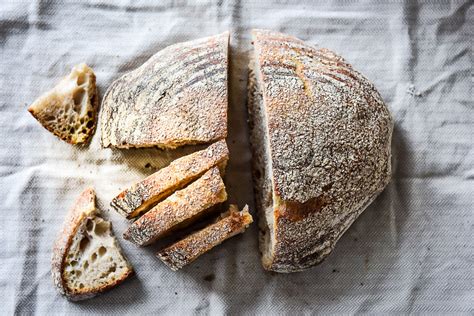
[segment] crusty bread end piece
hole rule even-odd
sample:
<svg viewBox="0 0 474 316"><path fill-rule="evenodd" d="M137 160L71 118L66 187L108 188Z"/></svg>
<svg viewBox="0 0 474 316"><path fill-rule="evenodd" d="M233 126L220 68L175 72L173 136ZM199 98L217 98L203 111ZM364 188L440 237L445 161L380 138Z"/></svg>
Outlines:
<svg viewBox="0 0 474 316"><path fill-rule="evenodd" d="M80 300L90 298L119 284L133 274L133 269L124 256L118 243L112 232L111 223L101 218L95 206L95 194L93 189L89 188L82 193L67 216L63 228L54 245L52 260L52 274L53 280L59 292L71 300Z"/></svg>
<svg viewBox="0 0 474 316"><path fill-rule="evenodd" d="M87 142L93 134L95 129L99 102L96 84L96 78L92 69L83 63L73 67L69 75L62 79L55 87L38 98L27 110L49 131L61 139L71 144L78 144Z"/></svg>
<svg viewBox="0 0 474 316"><path fill-rule="evenodd" d="M187 226L213 209L212 207L227 200L227 195L223 181L218 168L214 167L208 171L198 179L183 189L175 192L137 220L127 229L123 235L124 239L128 240L140 246L147 245L168 234L172 231Z"/></svg>
<svg viewBox="0 0 474 316"><path fill-rule="evenodd" d="M221 140L211 145L205 149L177 159L168 166L161 169L143 180L136 183L122 192L112 200L111 205L121 214L128 218L132 218L138 216L145 211L177 190L182 188L199 177L212 167L219 166L223 172L229 156L229 152L225 140Z"/></svg>
<svg viewBox="0 0 474 316"><path fill-rule="evenodd" d="M222 215L215 223L208 226L203 229L198 231L166 248L157 253L158 258L171 269L175 271L192 262L200 256L226 240L244 231L254 220L248 210L247 204L240 213L236 205L230 205L229 211Z"/></svg>

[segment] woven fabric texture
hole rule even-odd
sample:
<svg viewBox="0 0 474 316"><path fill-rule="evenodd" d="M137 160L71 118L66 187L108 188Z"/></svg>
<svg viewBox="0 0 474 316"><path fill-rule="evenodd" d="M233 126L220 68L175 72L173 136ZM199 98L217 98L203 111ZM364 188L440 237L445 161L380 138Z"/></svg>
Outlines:
<svg viewBox="0 0 474 316"><path fill-rule="evenodd" d="M0 314L80 314L84 313L127 314L157 313L174 315L193 314L273 314L419 312L474 313L473 267L474 127L472 44L474 23L473 1L256 1L107 1L93 0L72 2L3 0L0 7L0 202L3 218L0 223ZM251 28L266 28L294 35L310 43L336 51L374 83L392 112L395 123L393 139L393 181L342 237L332 255L320 265L305 272L286 275L264 272L259 261L256 225L178 272L172 272L155 257L157 245L140 249L120 238L128 223L109 207L109 202L120 190L164 165L178 154L155 149L127 150L100 149L98 130L89 147L77 148L60 141L41 127L26 110L34 99L50 88L76 64L84 61L95 70L101 96L114 79L140 65L155 53L168 45L230 30L231 34L229 101L229 143L231 156L226 176L230 201L243 206L246 202L255 213L251 182L246 107L246 90L248 54L251 50L250 33ZM53 242L68 210L79 193L89 184L96 188L99 206L110 220L124 250L137 272L137 276L100 297L77 303L68 302L55 291L50 274L50 261Z"/></svg>

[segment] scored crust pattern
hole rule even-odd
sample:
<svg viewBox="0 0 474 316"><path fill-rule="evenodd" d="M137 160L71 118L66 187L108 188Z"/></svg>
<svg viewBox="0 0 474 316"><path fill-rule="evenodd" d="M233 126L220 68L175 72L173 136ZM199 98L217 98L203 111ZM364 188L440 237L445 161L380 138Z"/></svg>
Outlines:
<svg viewBox="0 0 474 316"><path fill-rule="evenodd" d="M229 32L220 35L172 45L155 54L145 64L133 71L124 75L113 83L104 96L100 121L102 134L102 146L107 147L116 147L120 148L157 146L163 148L174 148L184 145L210 142L225 138L227 134L227 81Z"/></svg>

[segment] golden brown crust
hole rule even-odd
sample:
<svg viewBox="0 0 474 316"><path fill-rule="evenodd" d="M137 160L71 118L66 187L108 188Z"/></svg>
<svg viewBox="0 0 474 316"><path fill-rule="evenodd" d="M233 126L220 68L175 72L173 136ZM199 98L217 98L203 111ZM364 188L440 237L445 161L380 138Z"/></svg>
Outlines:
<svg viewBox="0 0 474 316"><path fill-rule="evenodd" d="M107 147L127 148L157 146L161 148L175 148L182 145L212 142L225 138L227 134L227 112L228 94L227 81L229 33L226 32L215 36L172 45L155 54L143 65L112 83L104 96L100 121L102 134L102 146Z"/></svg>
<svg viewBox="0 0 474 316"><path fill-rule="evenodd" d="M92 69L84 64L79 64L74 67L69 75L62 79L55 87L38 98L28 109L35 119L46 129L61 139L71 144L80 144L88 142L94 133L96 125L96 119L99 105L99 101L96 84L96 77Z"/></svg>
<svg viewBox="0 0 474 316"><path fill-rule="evenodd" d="M70 300L81 300L90 298L115 286L121 283L135 272L129 265L129 270L120 278L115 281L97 289L84 288L83 290L74 290L67 287L63 274L66 258L73 239L81 225L87 217L93 216L97 216L97 212L95 204L95 193L93 188L88 188L82 192L67 215L63 227L54 244L52 258L52 267L51 269L53 281L59 292Z"/></svg>
<svg viewBox="0 0 474 316"><path fill-rule="evenodd" d="M136 183L129 188L123 191L112 200L111 205L118 211L127 218L132 218L138 216L150 207L163 199L174 191L183 187L203 174L208 170L216 166L225 167L229 153L225 140L221 140L211 145L206 149L196 152L173 161L169 166L161 169L143 180Z"/></svg>
<svg viewBox="0 0 474 316"><path fill-rule="evenodd" d="M263 263L266 269L281 272L300 271L322 261L330 253L338 239L372 200L385 188L391 178L390 147L393 123L387 107L372 84L342 58L329 50L312 47L291 36L266 30L253 30L256 58L256 70L260 81L266 125L264 129L268 140L268 161L270 174L264 176L271 178L270 199L273 208L271 233L274 243L271 249L272 259ZM263 206L267 192L257 192L259 204ZM254 138L259 138L258 130L254 129ZM258 154L259 148L253 148L254 155ZM253 105L249 104L249 111L254 112Z"/></svg>
<svg viewBox="0 0 474 316"><path fill-rule="evenodd" d="M152 243L175 229L186 226L205 214L212 207L217 204L224 202L227 198L225 187L218 168L214 167L208 171L198 179L183 189L175 192L170 196L158 204L132 224L123 235L124 239L128 240L138 245L143 246Z"/></svg>
<svg viewBox="0 0 474 316"><path fill-rule="evenodd" d="M229 211L215 223L208 226L203 229L198 231L162 250L157 253L158 258L171 269L175 271L192 262L200 256L226 240L242 232L254 221L248 210L247 204L240 213L235 205L230 205Z"/></svg>

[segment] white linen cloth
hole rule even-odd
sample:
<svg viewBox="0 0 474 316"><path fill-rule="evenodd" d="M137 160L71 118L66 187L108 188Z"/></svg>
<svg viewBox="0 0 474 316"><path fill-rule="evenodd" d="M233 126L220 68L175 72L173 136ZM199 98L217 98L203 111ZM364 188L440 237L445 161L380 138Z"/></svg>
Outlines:
<svg viewBox="0 0 474 316"><path fill-rule="evenodd" d="M474 127L472 67L472 46L474 19L472 1L308 1L152 1L20 1L3 0L0 5L0 186L2 218L0 225L0 314L80 314L84 313L131 314L157 313L174 315L195 314L274 314L418 312L474 313L473 265ZM254 213L246 119L246 81L251 29L258 27L284 32L337 52L374 83L392 112L395 122L393 141L393 179L387 188L344 235L331 256L319 266L301 273L279 274L264 272L260 266L255 223L245 234L228 241L179 272L172 272L154 256L157 247L137 248L120 237L128 223L108 206L111 198L132 182L150 174L173 155L154 149L124 151L99 148L99 130L89 147L77 148L59 140L40 126L25 109L42 92L52 88L76 63L85 62L95 70L101 95L114 79L140 65L156 52L168 45L231 30L229 137L231 158L226 177L231 202L248 203ZM90 184L96 188L100 208L113 223L115 233L137 273L136 277L105 294L87 301L72 303L57 294L50 277L50 260L53 242L68 210L80 192Z"/></svg>

